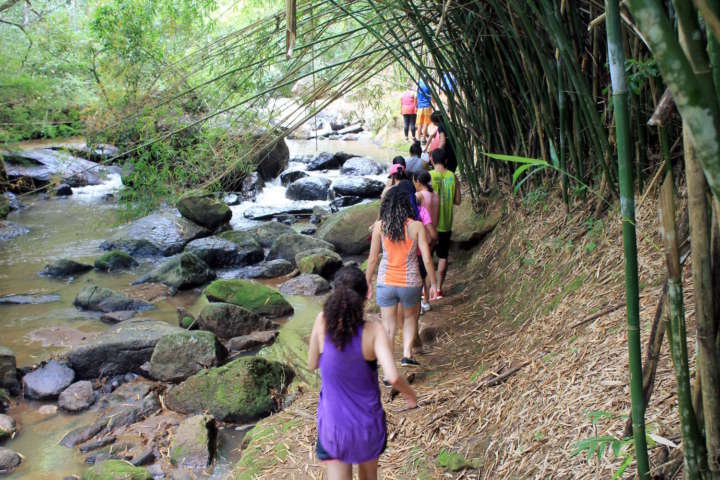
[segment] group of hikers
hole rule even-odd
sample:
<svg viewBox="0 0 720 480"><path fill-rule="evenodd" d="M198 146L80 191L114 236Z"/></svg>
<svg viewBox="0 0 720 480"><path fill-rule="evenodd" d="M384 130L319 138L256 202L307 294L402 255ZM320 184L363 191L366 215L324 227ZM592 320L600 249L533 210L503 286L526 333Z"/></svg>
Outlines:
<svg viewBox="0 0 720 480"><path fill-rule="evenodd" d="M382 368L382 383L403 395L410 409L417 407L416 394L395 366L394 347L397 330L402 327L402 367L416 367L420 365L413 355L413 348L418 345L419 315L431 309L429 301L441 298L447 270L454 206L461 203L460 187L454 172L457 166L440 112L422 112L426 108L432 108L425 82L419 81L415 99L419 119L428 118L435 128L431 134L420 120L420 140L415 139L415 124L406 120L405 135L411 128L413 136L409 159L399 156L393 159L386 187L382 194L378 220L371 226L370 252L365 273L356 266L342 267L334 277L334 289L315 320L309 343L309 369L321 371L321 389L318 403L316 456L327 466L327 475L330 480L352 480L352 465L358 465L360 480L377 479L378 458L387 444L387 427L379 388L378 367ZM365 305L374 291L382 322L365 320ZM439 258L436 271L433 252ZM405 96L403 96L402 112L405 117ZM428 97L422 97L420 91L427 93Z"/></svg>

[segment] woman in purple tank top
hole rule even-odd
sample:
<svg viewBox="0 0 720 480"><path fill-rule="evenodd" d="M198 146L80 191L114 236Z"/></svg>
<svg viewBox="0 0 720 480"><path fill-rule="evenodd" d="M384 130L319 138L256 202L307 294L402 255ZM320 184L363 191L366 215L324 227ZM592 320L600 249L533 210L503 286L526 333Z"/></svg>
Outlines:
<svg viewBox="0 0 720 480"><path fill-rule="evenodd" d="M380 323L364 321L364 303L369 289L363 272L356 267L344 267L336 274L334 291L328 298L312 329L309 347L308 362L310 370L320 368L322 381L317 413L318 429L317 455L327 466L328 480L352 480L352 465L358 465L360 480L377 479L378 458L385 448L387 437L386 423L379 390L377 368L381 366L386 377L406 399L409 408L416 408L416 394L396 369L385 330Z"/></svg>

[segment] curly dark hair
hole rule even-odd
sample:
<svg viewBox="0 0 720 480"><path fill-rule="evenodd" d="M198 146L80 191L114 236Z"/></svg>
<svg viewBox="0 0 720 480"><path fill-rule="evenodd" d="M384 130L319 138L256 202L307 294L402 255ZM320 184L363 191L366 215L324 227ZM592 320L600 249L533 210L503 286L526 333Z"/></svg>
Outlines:
<svg viewBox="0 0 720 480"><path fill-rule="evenodd" d="M412 219L414 214L408 193L399 187L394 187L388 190L380 208L380 219L383 234L392 241L398 242L405 240L405 225L408 219Z"/></svg>
<svg viewBox="0 0 720 480"><path fill-rule="evenodd" d="M358 267L344 267L337 272L334 282L335 288L333 292L327 299L323 307L323 312L326 323L326 334L330 336L332 342L339 350L343 350L364 322L364 302L366 297L368 286L363 272Z"/></svg>

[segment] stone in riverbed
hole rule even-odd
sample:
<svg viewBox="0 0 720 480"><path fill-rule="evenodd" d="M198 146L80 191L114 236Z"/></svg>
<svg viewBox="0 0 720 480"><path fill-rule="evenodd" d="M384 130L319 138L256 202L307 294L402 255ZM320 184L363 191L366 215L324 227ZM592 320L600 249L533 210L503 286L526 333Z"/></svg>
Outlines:
<svg viewBox="0 0 720 480"><path fill-rule="evenodd" d="M243 307L228 303L212 302L204 306L197 319L200 328L214 333L222 338L229 338L250 333L254 331L267 329L272 327L271 321L258 315Z"/></svg>
<svg viewBox="0 0 720 480"><path fill-rule="evenodd" d="M384 172L384 168L372 159L365 157L355 157L347 160L343 165L340 171L341 175L354 176L363 176L378 175Z"/></svg>
<svg viewBox="0 0 720 480"><path fill-rule="evenodd" d="M195 254L204 261L211 267L220 268L237 265L248 265L260 262L264 257L264 250L254 239L237 235L233 236L234 231L227 231L225 237L215 236L194 240L187 245L185 251ZM234 242L233 238L239 241Z"/></svg>
<svg viewBox="0 0 720 480"><path fill-rule="evenodd" d="M2 221L0 219L0 242L10 240L14 238L28 234L31 231L26 227L13 223L14 222Z"/></svg>
<svg viewBox="0 0 720 480"><path fill-rule="evenodd" d="M125 252L120 250L114 250L104 254L94 261L94 268L101 271L112 272L122 270L127 270L138 265L138 262L131 256Z"/></svg>
<svg viewBox="0 0 720 480"><path fill-rule="evenodd" d="M136 311L128 310L121 310L123 311L118 311L106 313L100 316L100 320L104 323L111 324L111 325L119 323L129 319L136 315L137 313Z"/></svg>
<svg viewBox="0 0 720 480"><path fill-rule="evenodd" d="M173 289L180 290L187 289L204 284L212 280L217 276L215 274L206 263L193 253L186 252L166 261L133 283L138 284L152 282L162 283Z"/></svg>
<svg viewBox="0 0 720 480"><path fill-rule="evenodd" d="M7 438L11 438L17 431L17 424L13 418L9 416L4 414L0 414L0 441L1 441Z"/></svg>
<svg viewBox="0 0 720 480"><path fill-rule="evenodd" d="M236 352L254 349L273 344L279 333L277 330L267 330L265 331L261 331L253 332L249 334L232 338L228 341L227 345L229 352Z"/></svg>
<svg viewBox="0 0 720 480"><path fill-rule="evenodd" d="M275 278L289 274L295 270L295 268L291 262L281 259L273 260L235 270L230 278L254 279L261 278L268 279Z"/></svg>
<svg viewBox="0 0 720 480"><path fill-rule="evenodd" d="M295 233L292 228L278 222L268 222L240 230L228 231L222 233L217 236L234 242L240 245L244 244L248 238L252 239L259 243L264 248L270 248L277 237L289 233Z"/></svg>
<svg viewBox="0 0 720 480"><path fill-rule="evenodd" d="M287 187L286 194L286 198L293 200L303 200L307 201L318 200L326 200L331 182L328 178L314 176L312 177L308 176L308 177L301 178L293 182Z"/></svg>
<svg viewBox="0 0 720 480"><path fill-rule="evenodd" d="M330 290L330 286L329 282L319 275L313 274L303 274L289 280L278 287L282 293L290 295L299 295L312 296L324 293Z"/></svg>
<svg viewBox="0 0 720 480"><path fill-rule="evenodd" d="M157 380L168 382L175 382L183 380L204 368L210 368L216 366L219 360L225 357L224 348L219 343L214 334L209 331L199 331L184 331L168 335L160 339L154 348L150 363L150 376Z"/></svg>
<svg viewBox="0 0 720 480"><path fill-rule="evenodd" d="M361 177L341 177L333 182L332 189L337 196L357 196L363 198L379 198L385 186L382 181Z"/></svg>
<svg viewBox="0 0 720 480"><path fill-rule="evenodd" d="M282 186L286 186L300 179L308 176L308 173L302 170L286 170L280 174L280 178Z"/></svg>
<svg viewBox="0 0 720 480"><path fill-rule="evenodd" d="M7 389L12 394L18 394L20 390L20 383L18 380L16 364L16 358L14 352L10 349L6 347L0 346L0 389Z"/></svg>
<svg viewBox="0 0 720 480"><path fill-rule="evenodd" d="M81 309L108 313L122 310L145 311L155 307L151 304L141 300L133 299L121 293L105 288L94 285L87 285L78 293L73 303L77 307Z"/></svg>
<svg viewBox="0 0 720 480"><path fill-rule="evenodd" d="M4 474L8 473L12 471L20 465L22 461L22 457L16 452L8 448L0 447L0 474Z"/></svg>
<svg viewBox="0 0 720 480"><path fill-rule="evenodd" d="M58 197L69 196L73 195L73 191L70 185L63 183L57 186L54 191L54 195Z"/></svg>
<svg viewBox="0 0 720 480"><path fill-rule="evenodd" d="M294 376L293 370L282 364L257 357L245 357L233 361L223 366L201 371L178 385L169 389L165 399L166 406L172 410L185 414L208 412L220 421L243 422L251 422L271 413L277 408L270 392L280 392L289 385Z"/></svg>
<svg viewBox="0 0 720 480"><path fill-rule="evenodd" d="M110 376L140 371L140 366L150 360L155 346L162 337L184 330L164 322L145 318L134 318L120 323L114 328L103 333L85 345L70 350L66 355L67 359L77 375L78 379L91 379L103 376Z"/></svg>
<svg viewBox="0 0 720 480"><path fill-rule="evenodd" d="M152 480L152 476L146 468L134 466L127 461L111 459L99 462L94 465L85 471L81 480Z"/></svg>
<svg viewBox="0 0 720 480"><path fill-rule="evenodd" d="M91 381L82 380L72 384L64 390L63 390L58 399L58 406L62 409L72 412L78 412L89 408L95 401L95 394Z"/></svg>
<svg viewBox="0 0 720 480"><path fill-rule="evenodd" d="M290 315L294 312L293 308L277 290L253 281L237 279L231 280L215 280L203 291L210 302L218 302L231 303L242 307L258 315L265 316L271 318Z"/></svg>
<svg viewBox="0 0 720 480"><path fill-rule="evenodd" d="M212 462L215 456L217 444L217 427L213 416L200 414L186 419L178 426L170 445L170 460L173 465L199 470L208 467Z"/></svg>
<svg viewBox="0 0 720 480"><path fill-rule="evenodd" d="M11 206L10 199L4 195L0 194L0 220L6 218L9 213L11 209Z"/></svg>
<svg viewBox="0 0 720 480"><path fill-rule="evenodd" d="M332 277L343 265L343 261L339 254L329 249L320 248L303 251L299 253L295 256L295 262L298 266L298 270L302 273L309 274L317 274L327 279Z"/></svg>
<svg viewBox="0 0 720 480"><path fill-rule="evenodd" d="M83 425L72 430L66 433L60 441L59 444L66 447L70 448L87 441L99 433L107 426L108 420L107 418L101 418L93 423L87 425Z"/></svg>
<svg viewBox="0 0 720 480"><path fill-rule="evenodd" d="M195 239L210 235L210 231L178 215L173 211L163 211L146 216L120 228L112 237L101 244L101 248L105 250L122 250L134 256L153 256L158 255L169 256L181 252L187 243Z"/></svg>
<svg viewBox="0 0 720 480"><path fill-rule="evenodd" d="M75 373L72 368L60 363L55 360L52 360L43 366L27 374L23 378L24 397L37 400L54 399L74 381Z"/></svg>
<svg viewBox="0 0 720 480"><path fill-rule="evenodd" d="M213 194L206 193L202 194L193 194L187 195L178 201L177 207L183 217L210 230L215 230L220 226L229 222L232 217L232 212L228 206L223 202L219 201Z"/></svg>
<svg viewBox="0 0 720 480"><path fill-rule="evenodd" d="M65 278L70 277L84 273L92 269L92 266L74 261L69 259L60 259L46 266L41 272L41 275L55 278Z"/></svg>
<svg viewBox="0 0 720 480"><path fill-rule="evenodd" d="M331 210L336 211L342 208L348 207L362 202L363 198L356 196L341 196L336 198L330 202L330 206Z"/></svg>
<svg viewBox="0 0 720 480"><path fill-rule="evenodd" d="M361 254L370 249L370 235L369 228L377 219L379 208L379 201L349 207L339 212L327 220L319 229L316 236L332 244L339 253L352 255Z"/></svg>
<svg viewBox="0 0 720 480"><path fill-rule="evenodd" d="M334 250L334 246L330 243L314 237L295 233L280 235L274 242L266 258L267 260L282 259L292 262L294 264L296 255L301 252L313 249L323 248L330 250Z"/></svg>
<svg viewBox="0 0 720 480"><path fill-rule="evenodd" d="M19 305L33 305L51 303L59 301L61 297L59 294L20 294L16 295L11 295L0 297L0 304Z"/></svg>

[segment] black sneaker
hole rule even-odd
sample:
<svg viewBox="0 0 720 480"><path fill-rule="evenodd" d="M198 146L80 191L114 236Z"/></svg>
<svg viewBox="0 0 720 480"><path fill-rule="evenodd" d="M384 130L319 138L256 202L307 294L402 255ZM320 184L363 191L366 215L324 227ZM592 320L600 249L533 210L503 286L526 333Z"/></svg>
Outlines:
<svg viewBox="0 0 720 480"><path fill-rule="evenodd" d="M402 366L411 367L419 367L420 363L414 359L412 358L403 357L401 360L401 364Z"/></svg>

